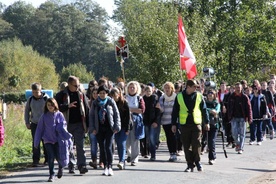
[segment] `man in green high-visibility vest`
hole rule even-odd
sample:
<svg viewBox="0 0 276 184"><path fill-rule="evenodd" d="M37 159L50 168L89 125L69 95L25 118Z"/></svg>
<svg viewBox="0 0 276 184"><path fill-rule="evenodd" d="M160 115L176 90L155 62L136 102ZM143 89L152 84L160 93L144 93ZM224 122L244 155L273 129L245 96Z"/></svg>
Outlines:
<svg viewBox="0 0 276 184"><path fill-rule="evenodd" d="M205 128L208 132L210 128L209 123L209 118L205 102L202 94L196 91L198 85L195 80L188 80L186 83L186 89L177 95L173 108L172 115L172 132L176 133L177 128L177 123L181 124L180 125L181 139L184 149L187 166L184 172L193 172L195 165L198 171L203 171L203 168L200 162L201 144L202 128Z"/></svg>

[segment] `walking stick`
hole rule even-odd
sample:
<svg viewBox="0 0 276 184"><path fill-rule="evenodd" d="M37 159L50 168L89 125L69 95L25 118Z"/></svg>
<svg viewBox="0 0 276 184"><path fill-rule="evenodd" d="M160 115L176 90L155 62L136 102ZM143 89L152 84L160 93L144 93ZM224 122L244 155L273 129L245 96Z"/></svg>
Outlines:
<svg viewBox="0 0 276 184"><path fill-rule="evenodd" d="M219 118L219 122L220 126L219 131L220 129L222 140L222 144L225 157L226 158L228 158L225 147L224 134L222 128L221 130L222 126L222 118Z"/></svg>

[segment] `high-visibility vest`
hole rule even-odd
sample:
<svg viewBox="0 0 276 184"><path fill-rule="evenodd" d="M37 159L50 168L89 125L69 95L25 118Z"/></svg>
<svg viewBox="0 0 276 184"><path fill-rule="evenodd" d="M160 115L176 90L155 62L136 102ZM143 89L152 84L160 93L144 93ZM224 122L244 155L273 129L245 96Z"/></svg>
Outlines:
<svg viewBox="0 0 276 184"><path fill-rule="evenodd" d="M180 106L179 115L179 121L181 125L182 125L186 124L186 120L189 114L188 111L188 109L184 101L183 94L181 93L180 92L177 96L178 102ZM197 92L196 97L195 107L194 108L192 114L194 119L194 123L197 124L201 124L202 122L202 113L200 109L200 104L202 100L202 96L201 94Z"/></svg>

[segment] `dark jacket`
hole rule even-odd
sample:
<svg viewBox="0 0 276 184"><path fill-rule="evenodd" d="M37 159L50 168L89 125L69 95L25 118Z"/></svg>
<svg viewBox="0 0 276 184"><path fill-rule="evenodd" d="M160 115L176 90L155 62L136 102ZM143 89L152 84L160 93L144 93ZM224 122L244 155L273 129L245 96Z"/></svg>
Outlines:
<svg viewBox="0 0 276 184"><path fill-rule="evenodd" d="M248 96L242 93L241 94L241 100L240 105L241 103L242 114L244 119L248 119L248 122L252 122L252 113L251 104L249 99ZM227 109L229 121L231 121L231 119L235 117L234 111L235 105L236 94L235 92L230 95L228 100Z"/></svg>
<svg viewBox="0 0 276 184"><path fill-rule="evenodd" d="M258 114L253 114L251 115L255 118L262 118L265 114L266 116L267 110L267 105L265 97L263 94L260 94L258 97ZM251 95L250 96L250 100L252 109L252 113L253 111L254 101L252 100L254 96L254 94L253 94Z"/></svg>
<svg viewBox="0 0 276 184"><path fill-rule="evenodd" d="M149 97L145 96L143 96L143 99L145 103L145 110L143 118L143 121L145 125L150 125L155 122L155 123L159 123L158 118L159 120L160 113L160 109L155 107L158 102L158 96L154 94Z"/></svg>
<svg viewBox="0 0 276 184"><path fill-rule="evenodd" d="M121 130L123 130L127 132L128 131L133 127L130 126L132 126L130 122L130 110L128 104L128 103L126 100L122 103L124 104L119 104L119 102L116 102L116 104L118 108L120 114L121 122Z"/></svg>
<svg viewBox="0 0 276 184"><path fill-rule="evenodd" d="M70 96L68 90L69 90L67 86L65 89L61 91L56 94L55 98L58 104L59 108L59 109L63 114L68 124L70 124L69 115L70 110L68 107L71 102L70 101ZM83 123L84 129L85 131L88 130L89 124L89 109L88 100L85 94L80 91L77 91L78 95L78 103L80 104L80 108L81 118L79 121Z"/></svg>

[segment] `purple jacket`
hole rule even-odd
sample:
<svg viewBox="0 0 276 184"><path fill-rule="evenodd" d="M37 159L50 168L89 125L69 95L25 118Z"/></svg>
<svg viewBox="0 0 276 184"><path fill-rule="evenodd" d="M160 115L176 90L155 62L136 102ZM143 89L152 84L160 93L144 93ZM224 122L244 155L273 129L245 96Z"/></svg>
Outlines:
<svg viewBox="0 0 276 184"><path fill-rule="evenodd" d="M45 113L41 116L39 121L37 127L34 140L34 146L37 147L40 143L40 141L42 138L45 144L47 143L54 144L58 142L59 148L59 164L63 167L65 167L69 162L69 149L72 144L71 139L72 135L67 131L67 124L63 115L60 111L58 111L54 113L49 112Z"/></svg>

